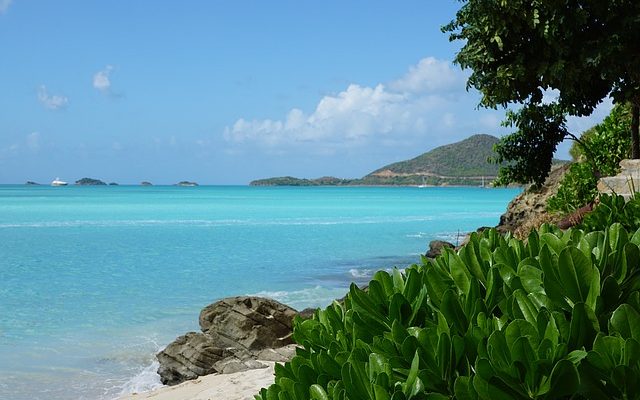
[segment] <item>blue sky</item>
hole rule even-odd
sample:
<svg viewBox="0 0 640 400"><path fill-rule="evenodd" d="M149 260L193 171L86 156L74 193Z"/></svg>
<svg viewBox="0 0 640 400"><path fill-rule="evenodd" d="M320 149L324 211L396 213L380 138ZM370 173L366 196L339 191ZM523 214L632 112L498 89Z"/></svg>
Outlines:
<svg viewBox="0 0 640 400"><path fill-rule="evenodd" d="M460 4L456 1L243 1L79 1L0 0L0 183L22 183L28 180L49 183L55 176L72 182L84 176L123 183L137 183L143 180L167 184L189 179L204 184L245 184L254 179L281 175L359 177L387 163L402 160L476 133L502 135L509 132L498 126L504 112L476 108L478 93L465 90L466 73L450 63L461 43L451 43L439 29L452 18ZM600 121L612 106L607 102L592 117L570 121L570 129L579 132ZM558 155L567 158L567 146L563 145Z"/></svg>

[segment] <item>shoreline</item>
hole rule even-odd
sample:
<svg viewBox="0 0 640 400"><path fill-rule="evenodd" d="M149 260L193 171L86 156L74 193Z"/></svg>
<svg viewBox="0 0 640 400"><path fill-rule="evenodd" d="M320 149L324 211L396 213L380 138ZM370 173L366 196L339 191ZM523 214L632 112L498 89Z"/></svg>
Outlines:
<svg viewBox="0 0 640 400"><path fill-rule="evenodd" d="M174 386L163 386L147 392L134 393L119 397L118 400L135 400L142 399L165 400L207 400L211 399L222 400L253 400L255 395L264 387L271 385L274 381L274 362L258 360L268 367L227 374L213 374L202 376L196 379L187 381Z"/></svg>

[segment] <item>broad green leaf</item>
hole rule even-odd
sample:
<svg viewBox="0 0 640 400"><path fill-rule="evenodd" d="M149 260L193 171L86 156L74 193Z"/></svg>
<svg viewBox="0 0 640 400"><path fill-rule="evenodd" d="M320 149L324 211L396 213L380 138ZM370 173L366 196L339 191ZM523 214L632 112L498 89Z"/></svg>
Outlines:
<svg viewBox="0 0 640 400"><path fill-rule="evenodd" d="M562 239L559 238L555 235L551 233L544 233L540 235L540 241L541 245L546 244L555 254L559 256L562 251L566 246Z"/></svg>
<svg viewBox="0 0 640 400"><path fill-rule="evenodd" d="M549 400L566 398L564 396L572 396L577 392L580 385L580 376L575 365L569 361L565 360L560 360L554 367L551 373L550 382L550 389L544 398Z"/></svg>
<svg viewBox="0 0 640 400"><path fill-rule="evenodd" d="M388 390L378 385L374 385L373 387L374 391L374 399L372 400L390 400L390 395Z"/></svg>
<svg viewBox="0 0 640 400"><path fill-rule="evenodd" d="M409 372L406 380L404 384L403 392L406 397L409 398L413 391L418 380L419 362L420 362L419 357L417 351L413 358Z"/></svg>
<svg viewBox="0 0 640 400"><path fill-rule="evenodd" d="M567 296L573 303L586 302L589 295L589 291L592 286L592 281L596 274L590 259L586 258L581 251L574 247L567 247L561 251L559 258L558 274L563 288Z"/></svg>
<svg viewBox="0 0 640 400"><path fill-rule="evenodd" d="M538 314L538 310L532 302L526 295L523 290L516 290L514 293L515 303L518 307L524 319L532 324L536 324Z"/></svg>
<svg viewBox="0 0 640 400"><path fill-rule="evenodd" d="M394 288L394 292L399 293L403 293L405 288L405 281L400 270L399 269L394 267L392 271L393 282Z"/></svg>
<svg viewBox="0 0 640 400"><path fill-rule="evenodd" d="M468 326L468 320L463 311L458 297L453 290L449 289L444 294L441 306L441 311L447 320L462 334L466 333Z"/></svg>
<svg viewBox="0 0 640 400"><path fill-rule="evenodd" d="M449 265L451 272L452 277L455 283L458 288L463 294L468 295L470 286L470 281L471 275L465 264L460 257L456 254L451 253L449 260Z"/></svg>
<svg viewBox="0 0 640 400"><path fill-rule="evenodd" d="M467 376L459 376L456 380L454 384L454 390L455 396L457 400L477 400L478 396L473 387L473 383L471 378Z"/></svg>
<svg viewBox="0 0 640 400"><path fill-rule="evenodd" d="M521 337L527 337L532 344L536 346L539 342L539 335L537 329L535 325L535 320L533 323L523 320L513 320L507 327L505 331L505 335L506 343L509 348L514 345L516 340Z"/></svg>
<svg viewBox="0 0 640 400"><path fill-rule="evenodd" d="M577 349L584 347L588 349L592 346L597 333L600 330L598 321L593 310L584 303L577 303L574 307L572 313L570 325L569 341L568 342L570 348Z"/></svg>
<svg viewBox="0 0 640 400"><path fill-rule="evenodd" d="M623 304L615 310L610 319L610 331L619 333L625 339L633 338L637 341L640 340L640 315L634 308L627 304Z"/></svg>
<svg viewBox="0 0 640 400"><path fill-rule="evenodd" d="M312 384L309 389L310 393L311 399L316 400L329 400L329 397L323 387L317 384Z"/></svg>

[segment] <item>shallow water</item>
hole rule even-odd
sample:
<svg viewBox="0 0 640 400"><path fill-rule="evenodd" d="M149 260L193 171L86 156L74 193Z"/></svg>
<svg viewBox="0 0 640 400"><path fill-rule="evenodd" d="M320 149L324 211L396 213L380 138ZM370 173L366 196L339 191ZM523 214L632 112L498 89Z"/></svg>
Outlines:
<svg viewBox="0 0 640 400"><path fill-rule="evenodd" d="M376 270L418 262L429 241L437 238L455 242L477 227L494 225L518 190L473 188L261 187L81 187L0 186L0 399L109 399L128 392L146 390L158 384L153 353L187 330L196 330L199 309L219 298L234 295L255 294L273 297L298 309L326 304L335 298L342 297L351 281L366 282Z"/></svg>

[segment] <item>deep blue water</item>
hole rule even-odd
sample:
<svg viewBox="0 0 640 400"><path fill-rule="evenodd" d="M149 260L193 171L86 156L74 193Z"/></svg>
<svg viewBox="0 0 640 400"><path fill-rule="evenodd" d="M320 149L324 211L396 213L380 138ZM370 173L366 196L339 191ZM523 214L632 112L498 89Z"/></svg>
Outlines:
<svg viewBox="0 0 640 400"><path fill-rule="evenodd" d="M221 297L250 294L270 296L298 308L327 305L332 299L343 296L351 280L365 282L375 270L416 263L430 240L438 238L454 242L476 227L495 225L511 199L518 193L518 189L321 187L317 188L219 187L60 187L0 185L0 399L110 399L126 392L147 389L157 384L153 354L180 334L197 328L199 309Z"/></svg>

